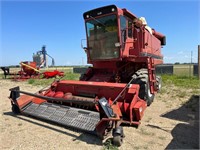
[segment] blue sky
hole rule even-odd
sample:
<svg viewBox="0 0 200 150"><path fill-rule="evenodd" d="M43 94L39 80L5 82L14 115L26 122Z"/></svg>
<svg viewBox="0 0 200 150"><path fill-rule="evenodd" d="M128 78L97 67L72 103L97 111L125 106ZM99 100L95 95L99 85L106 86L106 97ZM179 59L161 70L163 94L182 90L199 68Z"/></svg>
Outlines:
<svg viewBox="0 0 200 150"><path fill-rule="evenodd" d="M28 2L22 1L1 1L1 31L0 66L15 65L19 64L20 61L32 61L32 54L41 49L42 45L46 45L47 52L54 57L56 65L80 65L84 60L84 64L86 64L86 55L81 47L81 40L86 38L84 22L82 15L85 11L106 5L115 4L120 8L126 8L137 16L139 17L143 16L146 18L148 25L167 36L167 44L162 51L165 63L184 62L190 62L191 58L191 50L193 53L193 62L197 62L197 47L200 43L200 1L196 0L180 1L154 1L142 0L138 1L130 0L109 0L99 1L95 0L85 1L76 1L45 1L41 2L37 1L32 1Z"/></svg>

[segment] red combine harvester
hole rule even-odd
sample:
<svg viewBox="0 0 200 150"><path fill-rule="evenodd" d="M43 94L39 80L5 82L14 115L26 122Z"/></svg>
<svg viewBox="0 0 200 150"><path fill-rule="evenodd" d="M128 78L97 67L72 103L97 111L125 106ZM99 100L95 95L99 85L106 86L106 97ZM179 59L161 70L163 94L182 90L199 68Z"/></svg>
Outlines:
<svg viewBox="0 0 200 150"><path fill-rule="evenodd" d="M148 27L144 18L138 18L126 9L120 9L114 5L110 5L92 10L84 13L83 15L86 27L87 45L84 49L87 54L88 62L94 65L88 69L85 74L81 74L80 81L64 80L60 80L52 83L50 87L42 90L35 94L23 91L18 87L10 89L10 98L13 112L26 115L56 123L65 126L96 134L103 139L111 132L113 137L113 144L119 146L122 144L124 136L122 125L125 124L138 126L147 106L153 102L154 96L161 88L161 78L155 75L155 65L163 63L163 57L161 54L161 46L165 44L165 36Z"/></svg>

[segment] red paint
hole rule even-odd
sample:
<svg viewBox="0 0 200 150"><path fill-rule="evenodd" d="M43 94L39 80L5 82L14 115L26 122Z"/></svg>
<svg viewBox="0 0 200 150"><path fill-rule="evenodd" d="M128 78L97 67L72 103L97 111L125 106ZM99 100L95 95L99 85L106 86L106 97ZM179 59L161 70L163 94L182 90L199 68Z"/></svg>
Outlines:
<svg viewBox="0 0 200 150"><path fill-rule="evenodd" d="M58 76L64 76L64 72L61 72L57 70L53 70L55 71L48 71L41 73L43 74L43 78L52 78Z"/></svg>
<svg viewBox="0 0 200 150"><path fill-rule="evenodd" d="M37 74L37 72L30 68L24 65L21 66L24 73L29 76ZM26 61L25 62L21 62L33 68L37 69L36 62Z"/></svg>

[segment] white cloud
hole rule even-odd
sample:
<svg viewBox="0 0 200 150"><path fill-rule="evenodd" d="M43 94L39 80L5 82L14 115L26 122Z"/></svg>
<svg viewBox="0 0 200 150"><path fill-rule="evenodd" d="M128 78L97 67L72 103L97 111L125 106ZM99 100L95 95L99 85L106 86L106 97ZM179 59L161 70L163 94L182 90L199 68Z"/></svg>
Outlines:
<svg viewBox="0 0 200 150"><path fill-rule="evenodd" d="M173 60L175 58L171 56L164 56L164 59L167 60Z"/></svg>
<svg viewBox="0 0 200 150"><path fill-rule="evenodd" d="M184 55L184 58L191 58L187 55Z"/></svg>
<svg viewBox="0 0 200 150"><path fill-rule="evenodd" d="M181 55L185 52L182 51L179 51L177 54Z"/></svg>

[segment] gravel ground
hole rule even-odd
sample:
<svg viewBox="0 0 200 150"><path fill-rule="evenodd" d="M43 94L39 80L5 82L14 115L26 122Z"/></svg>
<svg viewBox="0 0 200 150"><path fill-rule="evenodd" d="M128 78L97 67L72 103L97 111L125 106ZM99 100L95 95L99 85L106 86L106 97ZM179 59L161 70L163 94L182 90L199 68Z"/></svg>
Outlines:
<svg viewBox="0 0 200 150"><path fill-rule="evenodd" d="M123 145L118 148L122 150L143 149L155 150L168 149L199 149L199 94L199 89L185 89L172 86L164 87L161 93L157 94L152 105L146 109L145 114L142 120L142 124L138 128L130 127L124 127L125 137ZM36 92L43 87L29 85L25 82L12 82L14 81L0 79L0 99L1 101L0 106L1 110L0 119L0 129L1 145L0 149L21 149L35 149L68 149L72 150L83 149L105 149L101 142L97 137L84 133L68 129L31 118L19 115L20 116L15 116L11 111L11 106L8 98L9 94L9 88L20 86L21 90L32 92Z"/></svg>

